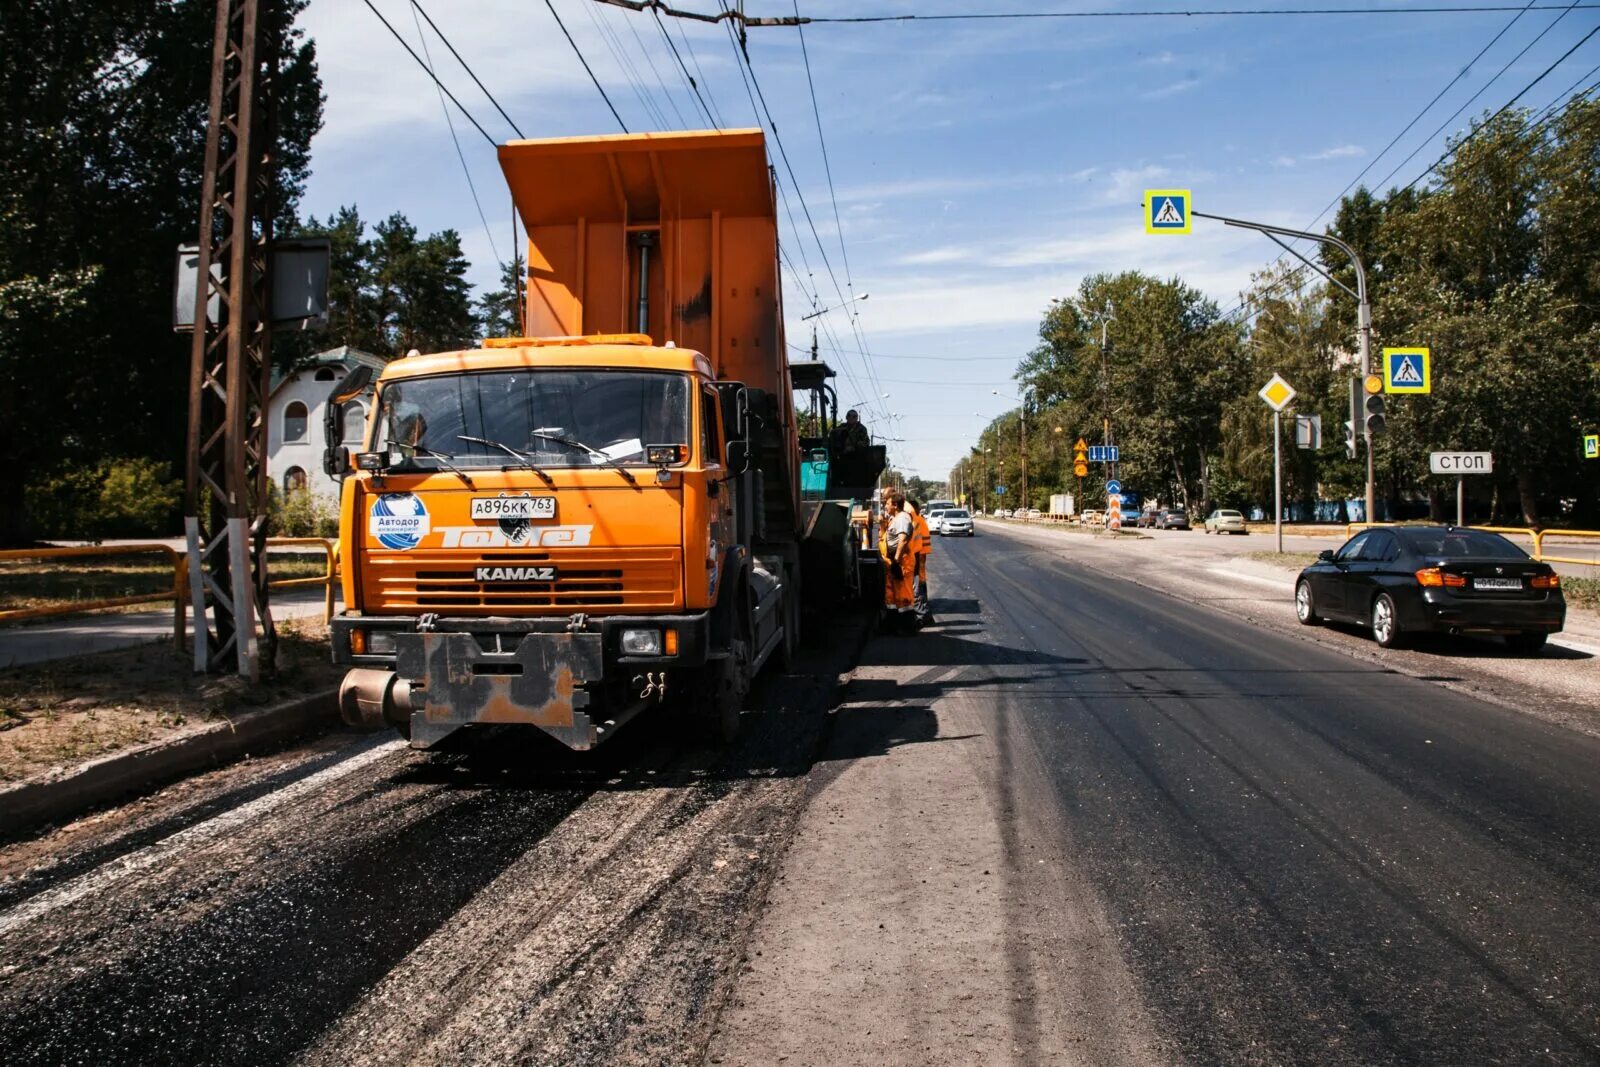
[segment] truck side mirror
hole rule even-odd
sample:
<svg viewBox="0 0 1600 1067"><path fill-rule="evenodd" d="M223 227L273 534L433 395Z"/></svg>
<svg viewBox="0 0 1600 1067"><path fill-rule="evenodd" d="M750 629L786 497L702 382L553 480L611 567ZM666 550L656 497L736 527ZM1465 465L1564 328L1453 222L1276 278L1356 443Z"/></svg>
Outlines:
<svg viewBox="0 0 1600 1067"><path fill-rule="evenodd" d="M750 463L749 444L744 440L730 440L726 446L727 466L729 471L732 476L742 475L748 471Z"/></svg>
<svg viewBox="0 0 1600 1067"><path fill-rule="evenodd" d="M350 470L349 451L343 445L343 417L345 404L361 395L370 385L372 378L372 368L360 364L353 370L331 391L324 412L324 427L327 446L324 453L323 464L325 473L336 478L343 478Z"/></svg>

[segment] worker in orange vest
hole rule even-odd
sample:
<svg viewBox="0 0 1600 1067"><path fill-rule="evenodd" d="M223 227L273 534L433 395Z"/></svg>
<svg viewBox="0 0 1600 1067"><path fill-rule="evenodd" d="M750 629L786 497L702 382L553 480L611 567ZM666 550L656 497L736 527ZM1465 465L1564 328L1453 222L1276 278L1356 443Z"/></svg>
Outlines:
<svg viewBox="0 0 1600 1067"><path fill-rule="evenodd" d="M931 531L920 501L908 500L908 507L912 515L916 531L916 539L914 553L914 589L913 608L920 626L927 626L932 620L928 597L927 563L931 550Z"/></svg>
<svg viewBox="0 0 1600 1067"><path fill-rule="evenodd" d="M893 632L910 633L916 629L914 608L915 538L915 524L905 507L905 495L898 487L890 486L881 491L885 519L878 545L884 568L884 603L888 628Z"/></svg>

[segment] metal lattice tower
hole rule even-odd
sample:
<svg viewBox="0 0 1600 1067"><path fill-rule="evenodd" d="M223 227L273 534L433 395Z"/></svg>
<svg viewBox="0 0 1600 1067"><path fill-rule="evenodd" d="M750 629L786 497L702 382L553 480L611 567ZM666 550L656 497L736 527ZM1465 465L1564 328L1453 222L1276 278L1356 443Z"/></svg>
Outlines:
<svg viewBox="0 0 1600 1067"><path fill-rule="evenodd" d="M189 392L185 526L195 634L195 669L206 672L235 671L253 679L274 663L275 633L268 607L264 546L268 508L266 400L269 388L271 333L270 255L276 153L270 119L272 75L277 66L274 0L218 0L198 241L198 280ZM217 311L207 317L212 299Z"/></svg>

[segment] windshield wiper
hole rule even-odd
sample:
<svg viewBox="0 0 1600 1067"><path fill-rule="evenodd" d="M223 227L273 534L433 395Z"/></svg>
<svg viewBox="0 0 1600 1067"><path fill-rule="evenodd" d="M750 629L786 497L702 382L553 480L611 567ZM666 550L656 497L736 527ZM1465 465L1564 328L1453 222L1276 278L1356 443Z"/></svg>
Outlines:
<svg viewBox="0 0 1600 1067"><path fill-rule="evenodd" d="M554 488L554 482L550 475L534 463L531 454L519 450L500 441L466 435L457 435L458 440L479 444L498 449L522 461L522 465L537 474L549 487Z"/></svg>
<svg viewBox="0 0 1600 1067"><path fill-rule="evenodd" d="M469 489L475 489L475 485L469 475L449 461L454 458L453 454L441 452L419 444L407 446L414 451L437 459L443 467L458 476Z"/></svg>
<svg viewBox="0 0 1600 1067"><path fill-rule="evenodd" d="M637 479L620 462L603 452L575 439L534 430L530 432L530 436L551 441L584 451L593 457L597 457L604 463L619 471L630 484L638 486Z"/></svg>

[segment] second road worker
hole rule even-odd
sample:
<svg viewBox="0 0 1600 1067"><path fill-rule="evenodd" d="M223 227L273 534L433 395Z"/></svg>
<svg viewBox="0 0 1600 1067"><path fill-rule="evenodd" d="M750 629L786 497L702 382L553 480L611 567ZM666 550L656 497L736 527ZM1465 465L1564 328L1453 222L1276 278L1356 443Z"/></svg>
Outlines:
<svg viewBox="0 0 1600 1067"><path fill-rule="evenodd" d="M881 491L885 521L878 545L883 562L885 579L884 600L887 627L891 632L910 633L917 629L914 610L915 538L915 525L905 506L906 500L903 491L890 485Z"/></svg>
<svg viewBox="0 0 1600 1067"><path fill-rule="evenodd" d="M909 499L907 503L915 528L914 551L914 587L913 608L919 626L928 626L932 621L931 610L928 597L927 566L928 558L931 553L931 530L925 515L922 502Z"/></svg>

